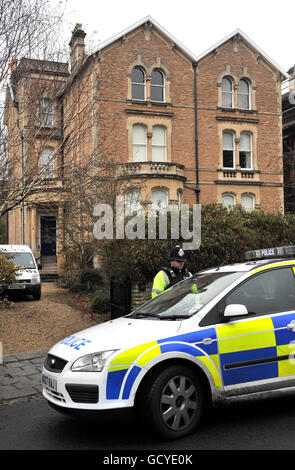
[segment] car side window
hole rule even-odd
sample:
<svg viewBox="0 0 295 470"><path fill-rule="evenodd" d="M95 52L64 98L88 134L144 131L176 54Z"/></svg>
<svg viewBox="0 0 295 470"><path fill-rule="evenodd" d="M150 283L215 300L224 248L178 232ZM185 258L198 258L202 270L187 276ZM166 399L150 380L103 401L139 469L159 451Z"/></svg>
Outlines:
<svg viewBox="0 0 295 470"><path fill-rule="evenodd" d="M253 276L227 296L223 305L226 306L232 304L242 304L246 306L250 315L271 314L295 309L295 282L293 270L290 268L280 268L278 269L268 270Z"/></svg>

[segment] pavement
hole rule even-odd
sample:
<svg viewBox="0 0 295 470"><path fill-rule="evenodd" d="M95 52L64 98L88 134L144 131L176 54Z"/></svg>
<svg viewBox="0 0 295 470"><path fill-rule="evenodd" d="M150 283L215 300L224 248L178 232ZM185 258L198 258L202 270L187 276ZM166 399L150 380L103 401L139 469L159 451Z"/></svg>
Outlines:
<svg viewBox="0 0 295 470"><path fill-rule="evenodd" d="M33 351L31 352L17 353L10 356L3 357L3 361L0 365L0 404L16 399L23 398L27 398L41 394L41 375L44 359L48 351Z"/></svg>

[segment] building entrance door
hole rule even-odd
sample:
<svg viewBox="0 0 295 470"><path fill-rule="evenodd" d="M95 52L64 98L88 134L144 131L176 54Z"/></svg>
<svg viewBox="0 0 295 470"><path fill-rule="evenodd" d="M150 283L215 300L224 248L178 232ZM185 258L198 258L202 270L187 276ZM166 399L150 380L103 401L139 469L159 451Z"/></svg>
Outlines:
<svg viewBox="0 0 295 470"><path fill-rule="evenodd" d="M41 256L56 256L56 216L40 216L41 234Z"/></svg>

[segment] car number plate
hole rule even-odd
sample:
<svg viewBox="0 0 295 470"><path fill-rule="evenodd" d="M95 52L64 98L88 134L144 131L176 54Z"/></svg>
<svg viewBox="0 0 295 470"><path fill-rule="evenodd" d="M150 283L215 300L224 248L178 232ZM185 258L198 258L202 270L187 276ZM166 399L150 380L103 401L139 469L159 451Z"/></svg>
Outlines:
<svg viewBox="0 0 295 470"><path fill-rule="evenodd" d="M13 285L9 285L8 288L11 289L24 289L27 287L23 284L11 284Z"/></svg>
<svg viewBox="0 0 295 470"><path fill-rule="evenodd" d="M42 384L46 386L46 387L55 392L57 391L57 380L53 378L46 375L42 374Z"/></svg>

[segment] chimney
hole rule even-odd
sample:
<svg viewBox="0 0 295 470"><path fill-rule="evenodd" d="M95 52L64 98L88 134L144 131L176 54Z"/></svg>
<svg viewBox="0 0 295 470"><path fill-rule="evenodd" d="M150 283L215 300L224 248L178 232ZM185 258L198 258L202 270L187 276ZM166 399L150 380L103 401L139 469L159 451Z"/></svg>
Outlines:
<svg viewBox="0 0 295 470"><path fill-rule="evenodd" d="M84 39L86 35L86 34L82 29L82 24L78 23L77 23L72 34L71 40L69 44L70 48L71 68L72 73L74 71L73 70L77 68L77 66L81 64L84 59L85 55L85 48Z"/></svg>

